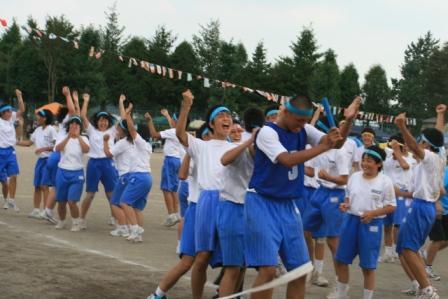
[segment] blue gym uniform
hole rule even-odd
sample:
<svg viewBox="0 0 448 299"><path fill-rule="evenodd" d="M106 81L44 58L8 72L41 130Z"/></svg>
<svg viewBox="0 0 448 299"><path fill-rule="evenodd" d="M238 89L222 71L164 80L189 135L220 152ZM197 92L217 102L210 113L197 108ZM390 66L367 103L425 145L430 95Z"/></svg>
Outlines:
<svg viewBox="0 0 448 299"><path fill-rule="evenodd" d="M196 203L190 202L186 210L184 219L184 223L181 236L180 245L180 251L181 255L185 255L193 257L196 255L195 229L196 215Z"/></svg>
<svg viewBox="0 0 448 299"><path fill-rule="evenodd" d="M14 176L19 174L19 166L17 161L16 152L13 146L5 148L0 148L0 172L5 171L7 176L9 177Z"/></svg>
<svg viewBox="0 0 448 299"><path fill-rule="evenodd" d="M46 157L44 158L39 158L36 163L34 171L34 185L35 187L46 186L50 186L51 184L51 175L49 171L48 172L47 164L48 158Z"/></svg>
<svg viewBox="0 0 448 299"><path fill-rule="evenodd" d="M116 206L120 206L121 198L124 191L126 187L128 180L129 173L126 173L119 177L112 193L111 199L110 202L111 204Z"/></svg>
<svg viewBox="0 0 448 299"><path fill-rule="evenodd" d="M148 172L133 172L128 175L126 186L121 196L120 202L126 204L130 206L141 211L145 208L147 201L147 197L149 193L152 186L152 175Z"/></svg>
<svg viewBox="0 0 448 299"><path fill-rule="evenodd" d="M46 165L50 182L50 185L48 186L56 186L56 176L58 168L58 164L60 160L61 157L61 153L57 151L55 151L51 153L47 160L47 161Z"/></svg>
<svg viewBox="0 0 448 299"><path fill-rule="evenodd" d="M217 238L216 216L219 199L219 190L201 190L196 207L195 232L195 242L196 252L211 251L215 250L215 245Z"/></svg>
<svg viewBox="0 0 448 299"><path fill-rule="evenodd" d="M56 178L56 201L60 202L67 201L71 201L78 202L80 199L82 194L84 181L85 181L84 176L84 170L66 170L58 167Z"/></svg>
<svg viewBox="0 0 448 299"><path fill-rule="evenodd" d="M112 192L116 183L117 183L118 174L114 164L114 161L110 158L90 158L87 165L87 169L86 176L87 180L86 185L86 192L91 192L93 193L98 192L98 187L100 180L103 185L106 192Z"/></svg>
<svg viewBox="0 0 448 299"><path fill-rule="evenodd" d="M189 185L188 181L184 180L181 180L179 186L178 194L180 211L180 216L183 218L185 215L186 210L188 206L189 189Z"/></svg>
<svg viewBox="0 0 448 299"><path fill-rule="evenodd" d="M177 192L179 186L179 182L178 173L181 163L180 159L176 157L165 156L162 168L160 189L164 191L173 192Z"/></svg>
<svg viewBox="0 0 448 299"><path fill-rule="evenodd" d="M317 189L312 187L304 186L303 192L303 196L299 199L295 201L295 203L299 210L303 218L304 215L306 210L310 203L311 199L316 191Z"/></svg>

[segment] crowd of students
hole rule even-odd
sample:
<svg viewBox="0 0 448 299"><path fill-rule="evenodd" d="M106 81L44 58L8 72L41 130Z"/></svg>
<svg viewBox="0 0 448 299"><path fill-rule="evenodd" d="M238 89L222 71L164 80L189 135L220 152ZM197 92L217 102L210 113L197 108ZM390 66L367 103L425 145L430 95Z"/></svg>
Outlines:
<svg viewBox="0 0 448 299"><path fill-rule="evenodd" d="M144 114L152 138L165 140L161 184L168 215L164 225L171 226L178 224L178 252L180 259L164 276L148 299L165 299L167 293L185 273L191 270L192 298L202 298L208 266L222 267L217 296L222 297L238 292L242 288L246 267L258 270L253 286L263 285L286 271L315 266L308 278L311 284L326 287L330 283L323 275L325 242L330 250L334 265L335 287L326 298L333 299L349 298L349 266L358 255L364 279L363 299L372 299L375 286L375 270L380 262L393 262L399 260L412 285L404 293L422 298L440 298L429 279L440 279L431 267L437 252L448 245L448 198L444 196L446 183L445 172L446 158L443 135L446 105L437 105L437 127L424 129L417 139L407 129L405 113L398 115L394 121L400 134L392 136L386 146L375 144L375 131L367 127L363 129L361 147L348 135L361 103L359 96L345 109L338 127L327 128L320 107L316 107L306 96L298 96L278 107L269 107L264 113L257 108L249 108L244 113L242 124L233 119L231 111L222 104L208 108L204 125L193 133L188 131L188 116L194 102L194 95L188 90L182 94L183 99L178 118L171 118L167 110L161 112L168 119L171 129L157 132L150 114ZM89 94L84 94L81 109L77 93L63 87L67 105L54 115L44 108L36 112L38 126L29 139L17 141L14 123L26 110L20 91L16 91L19 105L17 113L8 104L0 105L0 171L3 188L4 208L19 211L15 199L16 180L19 170L14 146L35 146L37 158L34 174L34 208L29 217L46 219L55 223L57 230L66 227L67 203L71 216L71 231L76 232L87 228L86 216L101 181L111 208L111 224L117 225L110 235L124 237L133 242L143 242L143 213L152 184L150 165L151 146L137 132L132 116L133 104L125 105L126 98L122 94L119 100L120 120L116 122L110 113L101 110L88 119ZM286 298L305 298L307 276L301 276L287 283ZM252 293L250 298L272 298L273 289ZM421 251L429 235L431 242L425 253ZM85 175L83 160L84 154L89 157ZM85 182L86 195L78 209ZM384 256L380 257L382 239L385 244ZM58 129L53 126L53 117L58 119ZM58 218L52 214L57 202Z"/></svg>

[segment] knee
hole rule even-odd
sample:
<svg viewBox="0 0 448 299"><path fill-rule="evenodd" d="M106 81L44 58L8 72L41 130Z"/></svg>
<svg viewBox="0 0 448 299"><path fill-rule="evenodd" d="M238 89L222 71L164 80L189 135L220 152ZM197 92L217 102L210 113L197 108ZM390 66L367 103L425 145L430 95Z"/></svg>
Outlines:
<svg viewBox="0 0 448 299"><path fill-rule="evenodd" d="M185 257L181 258L181 259L179 263L180 268L181 266L182 271L186 272L192 267L194 260L193 258L189 257Z"/></svg>
<svg viewBox="0 0 448 299"><path fill-rule="evenodd" d="M86 194L85 200L91 201L92 200L93 200L95 193L92 193L90 192Z"/></svg>
<svg viewBox="0 0 448 299"><path fill-rule="evenodd" d="M73 207L77 207L77 202L72 201L68 201L68 205L72 208Z"/></svg>
<svg viewBox="0 0 448 299"><path fill-rule="evenodd" d="M275 278L276 272L276 271L275 267L260 267L259 270L259 275L267 279L267 280L271 280Z"/></svg>
<svg viewBox="0 0 448 299"><path fill-rule="evenodd" d="M194 262L195 266L199 268L207 268L208 266L209 261L210 257L210 253L206 252L202 252L197 254Z"/></svg>

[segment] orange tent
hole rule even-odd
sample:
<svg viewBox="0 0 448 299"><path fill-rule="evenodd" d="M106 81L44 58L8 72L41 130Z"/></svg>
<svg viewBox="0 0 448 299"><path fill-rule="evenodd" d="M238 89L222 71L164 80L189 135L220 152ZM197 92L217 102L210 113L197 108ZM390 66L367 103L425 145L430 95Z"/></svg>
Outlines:
<svg viewBox="0 0 448 299"><path fill-rule="evenodd" d="M46 109L51 111L53 115L57 116L56 115L58 114L59 110L62 106L63 105L57 102L52 102L54 103L47 104L35 110L35 114L36 113L41 110Z"/></svg>

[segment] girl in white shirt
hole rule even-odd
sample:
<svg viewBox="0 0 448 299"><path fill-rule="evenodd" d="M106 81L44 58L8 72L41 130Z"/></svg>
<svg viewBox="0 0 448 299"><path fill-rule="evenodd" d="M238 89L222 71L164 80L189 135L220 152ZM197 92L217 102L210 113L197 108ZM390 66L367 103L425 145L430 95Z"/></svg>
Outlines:
<svg viewBox="0 0 448 299"><path fill-rule="evenodd" d="M48 188L51 184L50 174L47 168L47 161L53 149L57 133L55 129L52 125L53 120L53 116L50 110L44 109L36 113L38 126L32 134L29 140L16 142L18 146L30 146L34 144L36 148L35 152L38 157L34 171L34 208L29 215L29 217L38 219L45 218L45 210L40 211L40 206L43 198L44 202L44 208L46 205L46 201L48 194Z"/></svg>
<svg viewBox="0 0 448 299"><path fill-rule="evenodd" d="M88 139L81 135L82 127L82 122L80 116L72 116L68 122L66 130L67 134L62 140L58 140L56 145L55 150L61 152L61 156L56 177L56 200L58 203L58 212L60 220L56 226L57 229L65 228L66 206L68 202L72 219L72 226L71 231L75 232L80 231L79 214L79 210L77 203L80 199L84 184L83 155L88 153L90 147Z"/></svg>
<svg viewBox="0 0 448 299"><path fill-rule="evenodd" d="M81 205L81 216L80 221L81 229L87 229L87 224L85 219L93 199L98 189L99 181L103 184L106 196L109 202L114 188L118 178L118 174L113 160L105 154L103 147L103 138L106 134L110 136L109 141L109 146L112 146L117 131L113 125L114 121L114 117L109 113L104 111L100 111L94 114L92 124L88 119L87 114L90 97L86 92L82 95L84 100L81 112L81 117L83 121L83 125L89 138L90 150L88 154L89 158L86 173L86 195ZM114 225L114 220L111 207L111 219L108 224ZM124 95L120 95L120 104L121 106L125 98Z"/></svg>
<svg viewBox="0 0 448 299"><path fill-rule="evenodd" d="M354 173L349 180L346 191L346 199L340 206L340 210L349 214L344 219L339 245L335 256L337 275L338 280L336 293L331 298L343 299L348 298L349 266L358 254L364 278L364 292L363 299L371 299L373 296L373 291L375 284L375 271L377 264L381 246L383 219L386 215L392 213L396 207L394 188L393 184L390 178L381 173L382 166L386 156L385 152L377 146L370 146L364 150L361 162L361 167L362 171Z"/></svg>

